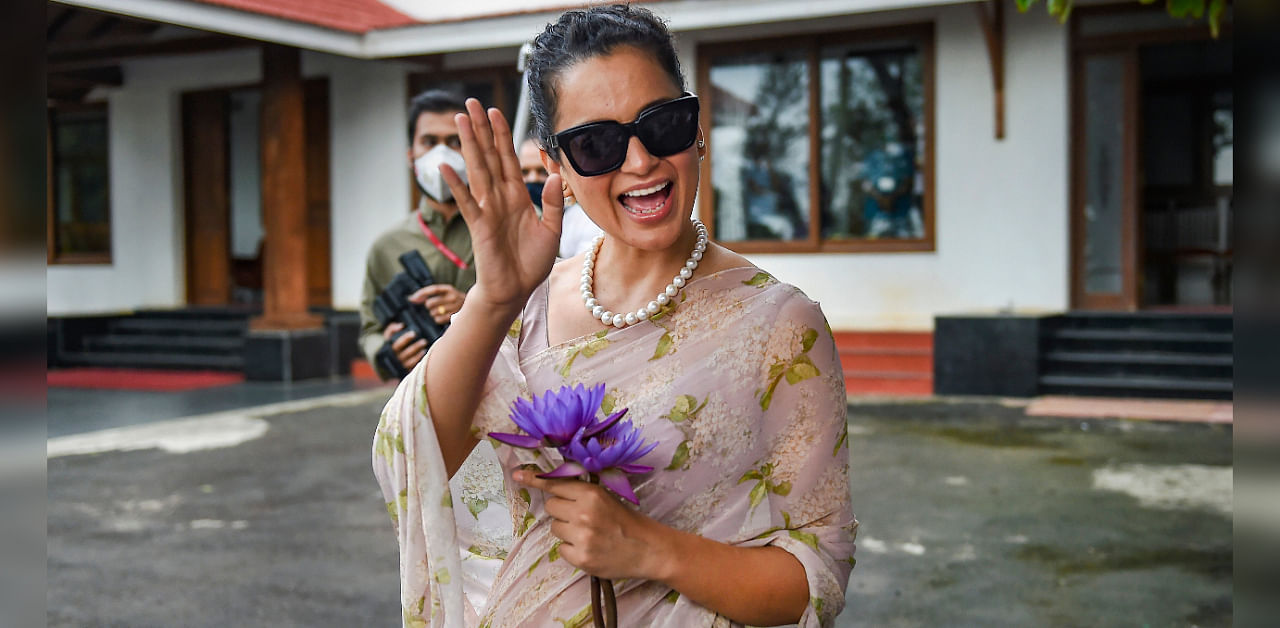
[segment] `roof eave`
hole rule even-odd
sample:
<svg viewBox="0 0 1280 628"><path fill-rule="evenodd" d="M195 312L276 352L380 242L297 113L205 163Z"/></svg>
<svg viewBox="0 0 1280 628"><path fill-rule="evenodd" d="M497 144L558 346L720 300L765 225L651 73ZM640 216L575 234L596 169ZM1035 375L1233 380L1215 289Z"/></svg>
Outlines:
<svg viewBox="0 0 1280 628"><path fill-rule="evenodd" d="M219 6L181 0L53 0L59 3L177 25L362 59L385 58L518 46L540 31L559 11L510 14L501 16L435 23L427 23L375 30L362 34L339 31L279 18ZM689 31L782 21L817 19L840 15L973 2L981 0L812 0L802 3L782 3L775 0L700 0L696 2L654 2L652 8L668 19L671 29L676 32Z"/></svg>
<svg viewBox="0 0 1280 628"><path fill-rule="evenodd" d="M251 13L215 5L173 0L52 0L61 4L197 29L357 58L368 58L362 34L340 31L271 16Z"/></svg>

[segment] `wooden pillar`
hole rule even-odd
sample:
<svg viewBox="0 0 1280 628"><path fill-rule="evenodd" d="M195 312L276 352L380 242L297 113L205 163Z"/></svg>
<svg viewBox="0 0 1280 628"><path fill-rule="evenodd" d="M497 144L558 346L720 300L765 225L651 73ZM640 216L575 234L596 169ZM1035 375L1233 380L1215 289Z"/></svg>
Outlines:
<svg viewBox="0 0 1280 628"><path fill-rule="evenodd" d="M1005 73L1004 4L1005 0L990 0L991 9L989 13L985 3L974 4L984 35L992 77L994 110L994 135L997 140L1003 140L1005 136Z"/></svg>
<svg viewBox="0 0 1280 628"><path fill-rule="evenodd" d="M262 316L251 321L251 329L291 330L321 327L322 319L308 313L307 254L304 88L300 68L300 52L297 48L268 44L262 50L261 170L262 208L264 228L264 262L263 266L264 300Z"/></svg>

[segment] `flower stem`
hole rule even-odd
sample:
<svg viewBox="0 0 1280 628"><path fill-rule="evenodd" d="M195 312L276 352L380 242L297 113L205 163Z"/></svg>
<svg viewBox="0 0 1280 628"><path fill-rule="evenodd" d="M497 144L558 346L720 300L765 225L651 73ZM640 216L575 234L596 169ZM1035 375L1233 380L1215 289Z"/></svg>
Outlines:
<svg viewBox="0 0 1280 628"><path fill-rule="evenodd" d="M591 603L593 622L594 628L607 628L602 614L601 605L601 582L599 578L592 575L590 579L591 587Z"/></svg>
<svg viewBox="0 0 1280 628"><path fill-rule="evenodd" d="M616 628L616 604L614 600L612 584L607 579L602 583L601 579L595 576L591 576L591 596L593 621L595 628ZM608 623L602 615L601 604L602 588L608 592L605 598L605 603L609 605L607 610L611 610L612 621ZM592 484L599 485L599 477L594 473L588 473L588 481Z"/></svg>
<svg viewBox="0 0 1280 628"><path fill-rule="evenodd" d="M603 594L605 610L605 616L606 628L617 628L617 608L614 588L611 580L603 580L601 584L603 590Z"/></svg>

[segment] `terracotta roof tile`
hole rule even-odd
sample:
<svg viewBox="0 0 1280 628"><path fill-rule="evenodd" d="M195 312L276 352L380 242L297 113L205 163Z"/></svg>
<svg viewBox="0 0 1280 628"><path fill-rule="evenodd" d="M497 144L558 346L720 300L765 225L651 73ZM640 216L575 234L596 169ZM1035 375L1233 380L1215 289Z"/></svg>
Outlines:
<svg viewBox="0 0 1280 628"><path fill-rule="evenodd" d="M220 6L353 33L364 33L377 29L388 28L418 23L416 20L376 0L190 0L199 3Z"/></svg>

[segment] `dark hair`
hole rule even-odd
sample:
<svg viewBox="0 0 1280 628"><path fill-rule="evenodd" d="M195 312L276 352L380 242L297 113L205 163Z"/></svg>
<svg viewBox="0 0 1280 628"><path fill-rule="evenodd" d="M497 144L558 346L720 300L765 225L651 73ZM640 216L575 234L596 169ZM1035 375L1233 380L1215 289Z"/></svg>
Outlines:
<svg viewBox="0 0 1280 628"><path fill-rule="evenodd" d="M413 144L418 119L422 113L441 113L462 112L466 111L463 97L449 91L440 89L431 89L422 92L412 98L409 105L408 128L408 137L409 145Z"/></svg>
<svg viewBox="0 0 1280 628"><path fill-rule="evenodd" d="M671 35L663 21L647 9L619 4L567 11L533 40L533 51L528 63L528 80L531 117L534 125L533 135L545 151L552 133L558 99L556 84L559 74L574 64L590 58L609 54L620 46L633 46L651 54L676 86L683 92L685 87L684 77ZM549 156L558 159L558 151L548 150Z"/></svg>

